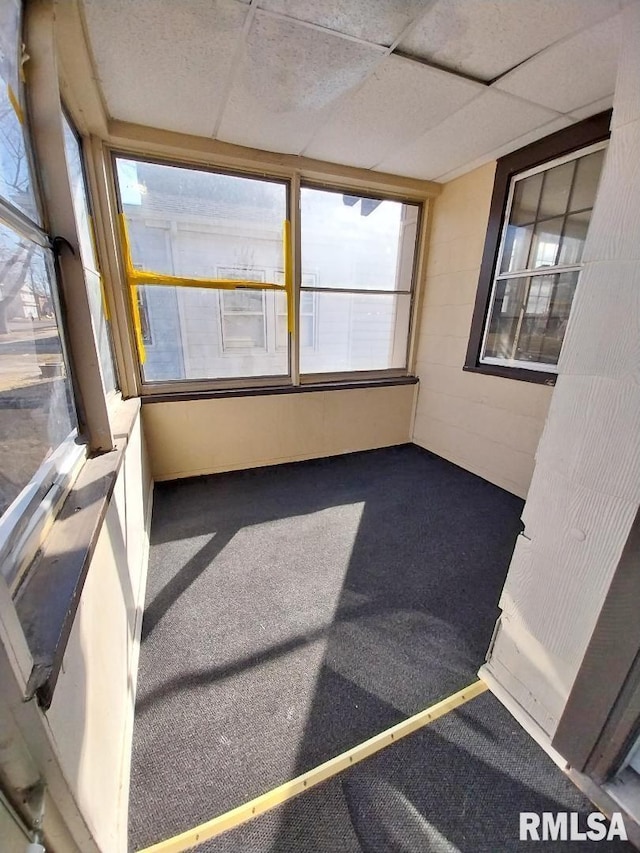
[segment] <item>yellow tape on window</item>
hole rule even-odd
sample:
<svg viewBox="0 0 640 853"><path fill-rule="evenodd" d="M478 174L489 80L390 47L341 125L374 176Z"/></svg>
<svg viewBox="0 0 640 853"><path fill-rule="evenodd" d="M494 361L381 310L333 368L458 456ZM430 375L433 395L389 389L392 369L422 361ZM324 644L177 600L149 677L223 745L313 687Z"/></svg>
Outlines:
<svg viewBox="0 0 640 853"><path fill-rule="evenodd" d="M24 114L20 103L18 98L15 93L12 86L9 83L7 86L7 95L10 103L20 123L20 124L24 124Z"/></svg>
<svg viewBox="0 0 640 853"><path fill-rule="evenodd" d="M294 313L293 306L293 260L291 234L291 225L289 220L285 220L283 224L283 239L284 273L285 287L287 298L287 314L288 332L292 334Z"/></svg>
<svg viewBox="0 0 640 853"><path fill-rule="evenodd" d="M237 289L274 290L282 292L286 291L287 263L285 256L285 285L269 282L264 282L247 279L206 278L179 276L161 272L137 269L133 266L125 214L119 214L120 221L123 251L125 262L125 271L130 286L145 285L204 288L209 289Z"/></svg>
<svg viewBox="0 0 640 853"><path fill-rule="evenodd" d="M288 331L293 332L293 264L290 220L283 221L283 251L284 285L275 283L233 279L186 277L146 270L137 270L133 264L125 213L120 213L119 219L126 276L130 292L132 314L137 344L141 362L144 362L145 354L137 292L137 287L141 285L185 287L212 289L239 289L272 290L286 293L287 305Z"/></svg>

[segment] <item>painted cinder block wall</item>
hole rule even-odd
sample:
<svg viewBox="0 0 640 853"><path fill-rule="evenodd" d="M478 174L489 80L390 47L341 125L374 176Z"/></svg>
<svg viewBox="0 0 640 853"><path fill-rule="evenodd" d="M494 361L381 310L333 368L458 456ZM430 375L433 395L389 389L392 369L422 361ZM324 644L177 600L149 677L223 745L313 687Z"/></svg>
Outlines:
<svg viewBox="0 0 640 853"><path fill-rule="evenodd" d="M420 379L412 441L522 498L526 496L534 467L534 458L553 392L553 387L463 371L486 233L496 163L490 163L447 184L433 204L431 232L422 307L418 323L418 345L415 371Z"/></svg>

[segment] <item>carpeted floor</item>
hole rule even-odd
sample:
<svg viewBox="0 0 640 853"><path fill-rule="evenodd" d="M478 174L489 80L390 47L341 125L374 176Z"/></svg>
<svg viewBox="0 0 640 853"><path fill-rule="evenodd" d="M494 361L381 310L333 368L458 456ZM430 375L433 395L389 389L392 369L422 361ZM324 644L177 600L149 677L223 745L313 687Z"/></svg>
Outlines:
<svg viewBox="0 0 640 853"><path fill-rule="evenodd" d="M519 812L577 812L582 830L587 814L596 810L491 694L484 694L456 711L283 806L198 847L195 853L518 853L533 849L553 853L579 853L602 849L603 853L632 853L632 846L622 841L519 841Z"/></svg>
<svg viewBox="0 0 640 853"><path fill-rule="evenodd" d="M521 500L414 446L403 447L157 485L135 725L130 812L130 848L136 849L184 830L272 788L382 730L471 682L484 658L498 610L497 603L519 525ZM389 808L422 808L419 789L435 796L434 785L456 804L435 827L458 844L467 810L476 815L479 804L454 775L450 762L456 755L455 774L469 754L430 733L398 746L393 756L370 760L386 762L384 774L366 782L364 768L279 811L285 828L290 815L310 815L306 833L320 832L316 846L226 846L220 850L359 850L358 846L327 847L322 827L348 819L353 844L362 843L352 812L365 812L382 792L398 789L408 800L389 798ZM474 766L483 770L482 791L493 790L503 773L487 759L474 759ZM500 735L478 720L467 724L498 744ZM432 753L431 740L448 748Z"/></svg>

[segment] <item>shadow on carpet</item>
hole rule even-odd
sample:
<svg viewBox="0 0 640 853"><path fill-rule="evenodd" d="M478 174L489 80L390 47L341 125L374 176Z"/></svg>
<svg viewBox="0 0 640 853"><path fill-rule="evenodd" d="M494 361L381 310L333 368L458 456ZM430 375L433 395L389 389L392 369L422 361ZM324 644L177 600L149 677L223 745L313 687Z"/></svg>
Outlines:
<svg viewBox="0 0 640 853"><path fill-rule="evenodd" d="M266 791L357 744L473 681L486 651L498 612L497 603L517 534L522 500L412 445L400 447L157 485L134 731L130 810L130 842L132 850L181 832Z"/></svg>

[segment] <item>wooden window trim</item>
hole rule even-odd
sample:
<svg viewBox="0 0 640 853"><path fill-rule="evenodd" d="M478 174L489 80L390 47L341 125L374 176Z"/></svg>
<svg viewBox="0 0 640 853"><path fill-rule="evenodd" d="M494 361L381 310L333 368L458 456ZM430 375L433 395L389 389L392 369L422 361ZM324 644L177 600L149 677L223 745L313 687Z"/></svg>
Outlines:
<svg viewBox="0 0 640 853"><path fill-rule="evenodd" d="M608 110L541 139L498 160L497 164L484 248L467 351L463 370L540 384L555 385L556 374L538 370L480 363L480 356L484 330L489 312L493 281L500 245L511 179L517 174L609 138L612 111Z"/></svg>

